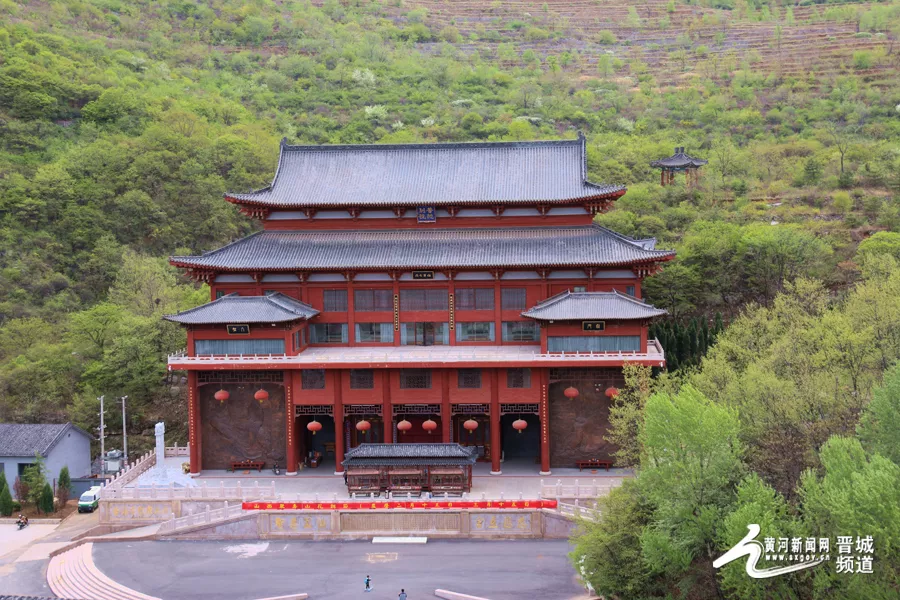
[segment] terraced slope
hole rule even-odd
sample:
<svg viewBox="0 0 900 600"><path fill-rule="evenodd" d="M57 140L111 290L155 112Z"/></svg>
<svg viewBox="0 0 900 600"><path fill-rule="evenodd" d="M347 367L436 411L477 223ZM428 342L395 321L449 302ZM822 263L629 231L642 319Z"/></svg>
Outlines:
<svg viewBox="0 0 900 600"><path fill-rule="evenodd" d="M859 33L856 20L836 21L834 13L825 18L826 6L794 7L791 25L783 13L765 21L755 21L731 11L681 4L670 5L666 0L631 2L620 0L522 0L511 2L405 0L401 6L385 5L383 10L400 26L410 23L410 12L425 8L424 23L435 33L454 26L462 38L454 46L464 52L493 57L510 66L526 64L523 55L529 49L542 59L567 52L579 55L561 68L596 77L598 58L605 54L624 60L641 59L661 85L675 85L697 73L720 75L748 64L761 71L785 76L820 77L851 72L877 84L889 85L897 75L898 51L870 65L854 65L854 53L867 52L876 58L892 49L888 35ZM499 46L506 42L514 42L518 58L501 57ZM438 52L442 42L426 42L419 45ZM861 14L874 4L855 4L853 10ZM634 75L627 67L624 73Z"/></svg>

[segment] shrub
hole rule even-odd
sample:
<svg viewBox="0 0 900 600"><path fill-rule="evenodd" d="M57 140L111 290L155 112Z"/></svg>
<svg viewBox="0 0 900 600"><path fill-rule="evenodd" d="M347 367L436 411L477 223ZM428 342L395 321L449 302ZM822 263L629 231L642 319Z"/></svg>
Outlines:
<svg viewBox="0 0 900 600"><path fill-rule="evenodd" d="M618 41L614 33L608 30L603 30L597 34L596 40L598 44L609 45L614 44Z"/></svg>
<svg viewBox="0 0 900 600"><path fill-rule="evenodd" d="M53 492L49 483L45 483L43 487L37 504L40 511L47 514L53 513L55 509Z"/></svg>
<svg viewBox="0 0 900 600"><path fill-rule="evenodd" d="M833 205L836 211L842 214L846 214L853 208L853 200L847 192L835 192L832 198Z"/></svg>
<svg viewBox="0 0 900 600"><path fill-rule="evenodd" d="M0 488L0 515L7 517L11 516L14 510L13 501L8 487L5 483Z"/></svg>
<svg viewBox="0 0 900 600"><path fill-rule="evenodd" d="M855 68L860 69L868 69L872 67L873 61L873 57L871 53L866 51L858 51L853 53L853 63Z"/></svg>

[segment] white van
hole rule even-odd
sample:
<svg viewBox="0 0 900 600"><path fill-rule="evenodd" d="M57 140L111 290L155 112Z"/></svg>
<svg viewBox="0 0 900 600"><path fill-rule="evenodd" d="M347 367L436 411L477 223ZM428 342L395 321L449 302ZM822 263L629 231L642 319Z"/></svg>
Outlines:
<svg viewBox="0 0 900 600"><path fill-rule="evenodd" d="M94 486L82 494L78 503L78 512L93 512L98 507L101 490L101 486Z"/></svg>

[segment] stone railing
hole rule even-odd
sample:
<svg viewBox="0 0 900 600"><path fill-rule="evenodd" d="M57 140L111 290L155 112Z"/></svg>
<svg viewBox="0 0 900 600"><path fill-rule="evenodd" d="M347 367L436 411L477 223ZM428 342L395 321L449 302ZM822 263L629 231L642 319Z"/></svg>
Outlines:
<svg viewBox="0 0 900 600"><path fill-rule="evenodd" d="M581 506L577 498L573 504L558 502L555 511L558 514L573 518L582 518L591 521L597 520L601 514L597 508L588 506Z"/></svg>
<svg viewBox="0 0 900 600"><path fill-rule="evenodd" d="M540 487L540 498L546 498L559 499L563 498L568 499L592 499L608 494L612 488L617 487L621 484L621 478L603 480L591 479L589 483L582 483L577 478L573 484L564 484L560 479L554 484L549 484L542 479Z"/></svg>
<svg viewBox="0 0 900 600"><path fill-rule="evenodd" d="M176 487L172 485L165 487L153 485L149 487L117 487L110 489L105 489L101 497L106 500L222 500L226 499L243 501L258 500L273 500L277 499L274 482L267 486L260 486L258 480L251 486L241 486L239 480L235 486L225 486L223 481L219 486L210 486L204 481L200 486L192 487Z"/></svg>
<svg viewBox="0 0 900 600"><path fill-rule="evenodd" d="M106 483L103 491L101 495L101 499L105 498L116 490L122 489L127 485L135 481L138 477L156 464L156 457L154 453L148 452L132 463L127 465L110 479Z"/></svg>
<svg viewBox="0 0 900 600"><path fill-rule="evenodd" d="M211 509L207 504L204 511L177 518L173 518L163 522L158 530L158 534L167 534L175 532L198 525L206 525L226 520L230 518L236 517L248 514L250 511L243 510L241 503L230 504L225 500L223 508Z"/></svg>
<svg viewBox="0 0 900 600"><path fill-rule="evenodd" d="M189 446L179 446L177 445L170 447L165 447L164 451L166 457L189 457Z"/></svg>

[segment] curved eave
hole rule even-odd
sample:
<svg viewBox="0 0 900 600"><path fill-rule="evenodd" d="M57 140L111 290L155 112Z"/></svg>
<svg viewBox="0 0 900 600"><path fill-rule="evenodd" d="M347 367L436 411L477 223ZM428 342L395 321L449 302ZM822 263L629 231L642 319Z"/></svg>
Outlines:
<svg viewBox="0 0 900 600"><path fill-rule="evenodd" d="M669 251L664 254L635 260L600 263L592 262L581 262L550 264L546 263L535 264L511 265L498 264L488 265L458 265L444 264L439 266L431 265L406 265L402 266L390 265L374 267L356 267L344 265L339 265L327 267L236 267L213 266L180 260L175 257L169 257L169 263L174 266L180 268L239 273L268 272L277 272L294 273L300 271L330 273L351 270L355 272L381 272L387 270L399 271L418 270L430 270L441 271L448 270L461 271L490 269L509 270L574 267L575 268L636 266L646 265L673 260L676 256L675 251Z"/></svg>
<svg viewBox="0 0 900 600"><path fill-rule="evenodd" d="M279 203L240 197L234 194L224 193L223 198L233 204L273 210L310 209L384 208L397 207L413 208L426 205L431 206L474 206L493 207L499 205L518 208L545 205L576 205L598 201L618 199L627 192L627 188L623 186L616 190L609 192L580 197L559 199L499 200L490 201L476 200L433 201L411 202L384 202L360 204L348 203L339 203L305 204L299 203Z"/></svg>

